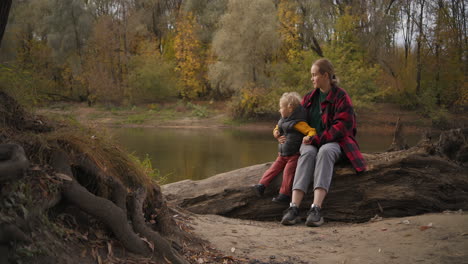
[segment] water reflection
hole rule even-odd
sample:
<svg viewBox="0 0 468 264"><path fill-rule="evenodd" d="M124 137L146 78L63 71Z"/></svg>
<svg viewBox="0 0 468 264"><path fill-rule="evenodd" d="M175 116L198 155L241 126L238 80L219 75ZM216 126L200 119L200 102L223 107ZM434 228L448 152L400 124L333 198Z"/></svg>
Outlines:
<svg viewBox="0 0 468 264"><path fill-rule="evenodd" d="M139 157L143 159L147 153L152 161L154 168L158 168L161 174L168 177L167 183L188 179L199 180L224 172L256 164L272 161L277 157L277 143L272 137L271 130L260 130L250 131L231 129L207 129L141 128L113 128L112 133L120 144L129 151L134 153ZM362 152L378 152L383 151L391 145L392 135L380 135L359 131L358 139ZM412 146L417 140L419 135L410 135L407 142Z"/></svg>

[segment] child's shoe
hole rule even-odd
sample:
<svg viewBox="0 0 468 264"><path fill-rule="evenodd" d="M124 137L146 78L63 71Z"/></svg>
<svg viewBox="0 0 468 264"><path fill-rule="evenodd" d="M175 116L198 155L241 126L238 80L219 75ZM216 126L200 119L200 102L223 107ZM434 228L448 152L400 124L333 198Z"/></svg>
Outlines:
<svg viewBox="0 0 468 264"><path fill-rule="evenodd" d="M266 187L264 186L266 185L260 184L256 184L254 185L253 186L254 190L256 194L258 197L262 197L264 193Z"/></svg>
<svg viewBox="0 0 468 264"><path fill-rule="evenodd" d="M291 197L287 195L280 193L279 192L278 196L274 197L272 200L272 202L284 204L289 204L291 200Z"/></svg>

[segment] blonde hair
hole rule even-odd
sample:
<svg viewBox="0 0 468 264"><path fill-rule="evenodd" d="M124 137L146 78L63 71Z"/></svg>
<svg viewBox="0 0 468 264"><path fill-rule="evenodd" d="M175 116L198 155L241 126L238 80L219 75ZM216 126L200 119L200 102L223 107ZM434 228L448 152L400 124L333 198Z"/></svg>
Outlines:
<svg viewBox="0 0 468 264"><path fill-rule="evenodd" d="M296 92L285 92L281 97L279 103L281 107L281 105L291 107L294 109L298 106L299 106L301 102L301 98L299 94Z"/></svg>
<svg viewBox="0 0 468 264"><path fill-rule="evenodd" d="M339 81L335 74L334 68L332 64L328 59L324 58L323 58L315 61L312 65L312 66L316 65L318 67L320 74L324 75L322 74L328 73L329 78L331 83L335 85L339 83Z"/></svg>

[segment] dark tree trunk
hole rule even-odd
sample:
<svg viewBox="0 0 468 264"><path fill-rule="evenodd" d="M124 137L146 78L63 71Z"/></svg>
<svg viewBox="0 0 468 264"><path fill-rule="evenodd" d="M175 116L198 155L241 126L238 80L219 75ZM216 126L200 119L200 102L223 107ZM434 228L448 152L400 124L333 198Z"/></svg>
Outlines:
<svg viewBox="0 0 468 264"><path fill-rule="evenodd" d="M419 30L419 34L417 40L417 47L416 54L417 66L416 87L416 94L420 96L421 90L421 77L422 69L421 52L423 37L423 20L424 8L425 0L421 0L420 3L420 11L418 24Z"/></svg>
<svg viewBox="0 0 468 264"><path fill-rule="evenodd" d="M1 1L0 2L0 46L3 37L8 20L9 12L11 7L12 1L13 0L3 0Z"/></svg>

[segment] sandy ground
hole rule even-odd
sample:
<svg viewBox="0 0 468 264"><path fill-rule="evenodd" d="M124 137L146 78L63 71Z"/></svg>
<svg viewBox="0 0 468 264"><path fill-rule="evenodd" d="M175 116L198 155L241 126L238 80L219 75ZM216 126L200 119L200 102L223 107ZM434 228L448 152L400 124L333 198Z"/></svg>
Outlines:
<svg viewBox="0 0 468 264"><path fill-rule="evenodd" d="M252 262L256 259L263 262L284 263L379 263L468 263L468 214L460 212L445 212L447 213L431 214L401 218L394 218L359 224L339 223L326 223L318 228L309 228L302 223L295 226L283 226L278 222L260 222L248 220L231 219L215 215L194 215L191 222L195 233L212 243L213 246L227 255L245 259L247 263Z"/></svg>

